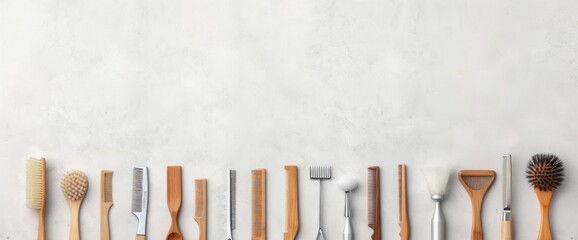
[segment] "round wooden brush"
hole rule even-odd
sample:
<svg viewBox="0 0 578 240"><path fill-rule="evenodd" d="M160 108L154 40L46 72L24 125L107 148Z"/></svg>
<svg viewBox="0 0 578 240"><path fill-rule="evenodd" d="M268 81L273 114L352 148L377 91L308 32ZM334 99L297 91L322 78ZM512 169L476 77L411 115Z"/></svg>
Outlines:
<svg viewBox="0 0 578 240"><path fill-rule="evenodd" d="M526 170L527 178L531 185L533 186L539 200L541 209L541 222L538 240L552 240L552 238L549 221L549 212L551 200L554 193L561 184L562 184L564 175L563 173L564 169L563 164L556 155L548 154L535 154L529 162Z"/></svg>
<svg viewBox="0 0 578 240"><path fill-rule="evenodd" d="M88 186L88 181L87 177L83 172L76 170L68 171L61 180L60 184L63 192L68 201L71 210L70 214L71 220L69 238L71 240L80 240L79 219L79 213L81 204L86 194Z"/></svg>

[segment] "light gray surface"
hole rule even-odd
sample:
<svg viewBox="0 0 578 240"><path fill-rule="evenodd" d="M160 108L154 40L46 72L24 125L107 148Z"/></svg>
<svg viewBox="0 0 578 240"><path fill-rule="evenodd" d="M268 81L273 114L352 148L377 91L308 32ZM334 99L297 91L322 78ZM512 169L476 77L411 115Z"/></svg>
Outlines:
<svg viewBox="0 0 578 240"><path fill-rule="evenodd" d="M185 182L181 224L186 239L196 239L197 229L193 220L194 202L194 178L209 178L209 240L224 239L226 168L238 169L238 223L236 239L250 238L250 168L268 168L268 239L281 239L284 228L284 163L300 165L301 230L298 239L312 239L315 235L317 182L308 180L309 165L333 165L335 180L324 182L324 217L326 237L330 240L340 239L343 225L343 193L337 188L336 179L350 174L362 183L352 197L356 239L369 239L370 231L366 226L367 165L383 166L383 239L397 238L397 162L408 163L412 239L427 240L434 204L416 167L422 164L444 163L457 169L468 168L501 169L501 154L513 154L513 204L516 239L536 239L539 222L538 200L524 178L524 164L534 152L554 152L566 162L567 176L552 205L552 225L555 239L578 239L576 224L578 135L578 2L571 0L556 1L450 0L446 1L384 0L352 1L323 0L267 1L198 0L156 1L105 0L99 1L42 1L0 0L0 180L2 187L0 201L0 239L34 239L36 232L36 212L25 208L25 159L29 156L47 156L49 178L48 239L66 239L68 232L68 206L58 187L59 178L68 168L86 171L91 185L80 215L83 239L99 239L99 169L114 169L114 206L111 211L112 239L132 239L137 220L130 212L131 169L136 163L149 165L151 185L149 239L163 239L170 225L165 194L165 165L182 163ZM470 238L470 201L453 172L445 205L450 240ZM499 239L501 211L501 175L487 195L483 213L486 239Z"/></svg>

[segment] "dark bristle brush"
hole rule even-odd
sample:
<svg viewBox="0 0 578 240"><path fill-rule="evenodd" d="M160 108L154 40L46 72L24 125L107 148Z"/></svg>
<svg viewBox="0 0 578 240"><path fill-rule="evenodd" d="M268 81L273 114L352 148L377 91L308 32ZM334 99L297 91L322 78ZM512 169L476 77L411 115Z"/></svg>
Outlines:
<svg viewBox="0 0 578 240"><path fill-rule="evenodd" d="M552 154L535 154L528 163L526 171L528 181L533 187L540 202L541 214L541 222L538 240L552 240L552 236L549 221L549 212L551 200L555 191L562 184L564 175L564 169L562 161L556 156Z"/></svg>

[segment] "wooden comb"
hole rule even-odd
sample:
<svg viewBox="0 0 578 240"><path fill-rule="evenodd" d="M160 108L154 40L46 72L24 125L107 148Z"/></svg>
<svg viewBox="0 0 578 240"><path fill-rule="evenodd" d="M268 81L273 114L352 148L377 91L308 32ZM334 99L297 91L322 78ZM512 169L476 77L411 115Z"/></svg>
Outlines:
<svg viewBox="0 0 578 240"><path fill-rule="evenodd" d="M298 194L298 170L297 166L284 166L287 174L287 181L286 204L286 230L284 233L284 240L294 240L298 232L299 226L299 217Z"/></svg>
<svg viewBox="0 0 578 240"><path fill-rule="evenodd" d="M195 214L194 219L197 223L199 228L199 240L207 240L207 179L195 179Z"/></svg>
<svg viewBox="0 0 578 240"><path fill-rule="evenodd" d="M407 193L406 170L406 164L398 164L399 190L399 201L400 233L401 240L409 240L410 234L410 229L408 209Z"/></svg>
<svg viewBox="0 0 578 240"><path fill-rule="evenodd" d="M380 168L377 166L373 166L368 168L368 225L373 231L371 238L373 240L381 240L381 227L380 192Z"/></svg>
<svg viewBox="0 0 578 240"><path fill-rule="evenodd" d="M261 168L252 170L252 235L251 240L266 240L266 170Z"/></svg>

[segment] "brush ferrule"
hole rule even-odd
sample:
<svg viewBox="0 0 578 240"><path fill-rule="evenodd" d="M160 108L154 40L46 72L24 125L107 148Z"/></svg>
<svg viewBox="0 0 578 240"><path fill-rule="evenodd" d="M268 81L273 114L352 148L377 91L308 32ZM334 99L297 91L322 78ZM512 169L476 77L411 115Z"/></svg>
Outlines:
<svg viewBox="0 0 578 240"><path fill-rule="evenodd" d="M345 211L344 216L347 217L351 217L351 213L350 198L350 192L346 192L345 195Z"/></svg>
<svg viewBox="0 0 578 240"><path fill-rule="evenodd" d="M504 209L503 216L503 221L511 221L512 219L512 217L511 210L507 209Z"/></svg>

